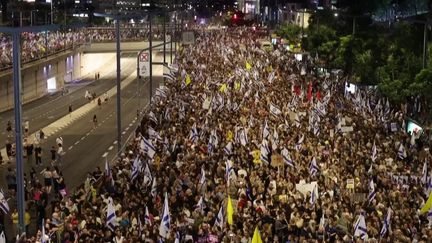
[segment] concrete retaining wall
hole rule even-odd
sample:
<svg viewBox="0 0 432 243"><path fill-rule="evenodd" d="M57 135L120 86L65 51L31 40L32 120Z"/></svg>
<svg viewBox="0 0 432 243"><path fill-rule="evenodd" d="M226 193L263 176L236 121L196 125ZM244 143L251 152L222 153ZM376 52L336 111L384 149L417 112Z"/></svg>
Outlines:
<svg viewBox="0 0 432 243"><path fill-rule="evenodd" d="M82 49L75 49L77 50L64 52L24 65L21 71L22 83L22 102L26 103L39 98L50 93L61 89L67 81L79 79L81 76L81 69ZM12 109L14 104L13 95L13 84L12 69L0 72L0 111ZM47 80L54 77L57 88L56 90L48 90Z"/></svg>

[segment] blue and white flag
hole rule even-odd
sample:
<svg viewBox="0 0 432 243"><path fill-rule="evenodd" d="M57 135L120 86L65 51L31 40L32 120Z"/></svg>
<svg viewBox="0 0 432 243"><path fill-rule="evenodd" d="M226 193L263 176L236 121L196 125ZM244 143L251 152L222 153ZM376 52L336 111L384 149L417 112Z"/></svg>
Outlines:
<svg viewBox="0 0 432 243"><path fill-rule="evenodd" d="M161 223L159 227L159 236L163 238L163 239L167 239L169 235L170 229L170 215L168 201L168 197L166 193L165 194L165 198L164 202L163 213L161 219Z"/></svg>
<svg viewBox="0 0 432 243"><path fill-rule="evenodd" d="M270 113L275 116L277 117L278 116L281 114L282 114L282 112L277 106L272 103L270 103Z"/></svg>
<svg viewBox="0 0 432 243"><path fill-rule="evenodd" d="M295 149L298 151L301 149L303 141L304 141L304 136L303 133L297 142L295 146Z"/></svg>
<svg viewBox="0 0 432 243"><path fill-rule="evenodd" d="M375 186L373 180L371 179L369 184L369 188L368 201L370 203L375 199L376 195Z"/></svg>
<svg viewBox="0 0 432 243"><path fill-rule="evenodd" d="M201 213L202 215L204 212L204 201L202 196L201 196L196 206L196 210L199 210Z"/></svg>
<svg viewBox="0 0 432 243"><path fill-rule="evenodd" d="M269 155L270 151L267 140L263 139L260 149L260 158L263 163L268 164L270 161Z"/></svg>
<svg viewBox="0 0 432 243"><path fill-rule="evenodd" d="M316 121L313 126L313 132L315 136L319 136L320 134L320 128L318 123Z"/></svg>
<svg viewBox="0 0 432 243"><path fill-rule="evenodd" d="M117 225L115 209L113 204L113 200L110 196L108 199L107 212L106 224L109 229L114 232Z"/></svg>
<svg viewBox="0 0 432 243"><path fill-rule="evenodd" d="M150 121L152 121L157 124L158 122L158 121L154 113L152 112L154 111L150 111L148 115Z"/></svg>
<svg viewBox="0 0 432 243"><path fill-rule="evenodd" d="M107 157L105 157L105 174L107 178L112 178L111 170L109 164L108 159L107 161Z"/></svg>
<svg viewBox="0 0 432 243"><path fill-rule="evenodd" d="M228 187L229 186L230 181L232 177L235 177L235 173L234 169L232 165L232 161L231 160L227 160L226 163L225 174L225 178L227 182Z"/></svg>
<svg viewBox="0 0 432 243"><path fill-rule="evenodd" d="M281 154L283 158L284 163L288 165L289 166L294 167L294 163L290 156L289 152L286 148L283 148L282 152L281 150Z"/></svg>
<svg viewBox="0 0 432 243"><path fill-rule="evenodd" d="M157 195L157 183L156 178L153 178L153 181L151 191L150 193L153 198L155 198Z"/></svg>
<svg viewBox="0 0 432 243"><path fill-rule="evenodd" d="M224 223L224 212L222 204L218 213L214 224L215 226L219 226L222 230L223 229Z"/></svg>
<svg viewBox="0 0 432 243"><path fill-rule="evenodd" d="M311 193L310 202L311 205L315 205L316 200L319 198L318 189L318 187L316 183Z"/></svg>
<svg viewBox="0 0 432 243"><path fill-rule="evenodd" d="M152 224L152 216L151 218L147 205L145 208L145 214L144 218L145 222L143 222L147 225L151 226Z"/></svg>
<svg viewBox="0 0 432 243"><path fill-rule="evenodd" d="M265 120L265 123L263 129L262 137L263 139L267 139L267 138L270 134L269 126L268 125L267 120Z"/></svg>
<svg viewBox="0 0 432 243"><path fill-rule="evenodd" d="M150 139L148 141L146 138L142 137L141 145L141 149L143 149L151 159L153 159L156 152L156 148L153 145Z"/></svg>
<svg viewBox="0 0 432 243"><path fill-rule="evenodd" d="M41 243L46 243L48 239L49 242L49 237L45 232L45 222L43 218L42 220L41 239ZM1 237L0 238L4 238L4 233L3 231L2 234L3 236ZM3 242L1 239L0 242ZM4 241L5 243L7 242L5 241Z"/></svg>
<svg viewBox="0 0 432 243"><path fill-rule="evenodd" d="M390 228L391 213L392 213L391 209L389 208L388 207L387 214L385 216L382 228L380 232L380 237L383 238L386 234Z"/></svg>
<svg viewBox="0 0 432 243"><path fill-rule="evenodd" d="M405 159L407 156L406 151L402 143L401 143L398 150L398 158L403 159Z"/></svg>
<svg viewBox="0 0 432 243"><path fill-rule="evenodd" d="M194 143L197 143L199 138L199 134L196 126L196 123L194 123L192 127L190 132L189 139L190 140Z"/></svg>
<svg viewBox="0 0 432 243"><path fill-rule="evenodd" d="M145 163L144 172L143 186L145 187L149 186L152 182L153 178L151 172L149 168L148 163Z"/></svg>
<svg viewBox="0 0 432 243"><path fill-rule="evenodd" d="M232 142L230 142L225 146L224 151L226 155L230 155L233 154L233 146Z"/></svg>
<svg viewBox="0 0 432 243"><path fill-rule="evenodd" d="M137 156L134 161L132 166L131 177L131 181L133 181L138 177L140 170L141 172L141 167L142 167L140 159Z"/></svg>
<svg viewBox="0 0 432 243"><path fill-rule="evenodd" d="M10 211L9 206L4 194L3 190L0 190L0 206L1 210L5 213L3 214L9 214Z"/></svg>
<svg viewBox="0 0 432 243"><path fill-rule="evenodd" d="M317 165L315 157L314 156L310 164L309 169L311 176L315 176L318 171L319 171L319 167Z"/></svg>
<svg viewBox="0 0 432 243"><path fill-rule="evenodd" d="M239 133L239 137L240 143L242 146L246 146L248 142L247 130L244 128L240 130Z"/></svg>
<svg viewBox="0 0 432 243"><path fill-rule="evenodd" d="M355 224L354 225L354 235L355 237L359 237L363 240L365 240L367 237L367 229L365 219L363 215L359 215L359 216Z"/></svg>
<svg viewBox="0 0 432 243"><path fill-rule="evenodd" d="M372 149L372 154L371 158L372 162L375 162L377 158L377 150L375 142L374 143Z"/></svg>
<svg viewBox="0 0 432 243"><path fill-rule="evenodd" d="M201 168L201 174L199 182L199 184L201 187L206 183L206 179L204 167L203 165Z"/></svg>

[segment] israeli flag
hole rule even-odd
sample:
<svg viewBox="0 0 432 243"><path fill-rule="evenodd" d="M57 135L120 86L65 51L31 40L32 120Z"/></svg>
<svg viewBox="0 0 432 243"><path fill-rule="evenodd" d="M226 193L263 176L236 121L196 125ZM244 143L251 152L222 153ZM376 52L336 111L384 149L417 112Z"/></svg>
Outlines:
<svg viewBox="0 0 432 243"><path fill-rule="evenodd" d="M205 184L206 180L205 172L204 167L203 165L201 168L201 176L199 181L199 185L201 185L201 186Z"/></svg>
<svg viewBox="0 0 432 243"><path fill-rule="evenodd" d="M225 177L227 181L227 185L229 185L230 180L231 176L234 172L235 175L234 169L232 165L232 162L229 160L227 160L226 163L225 173Z"/></svg>
<svg viewBox="0 0 432 243"><path fill-rule="evenodd" d="M153 178L151 172L149 168L148 163L145 163L144 174L144 178L143 183L144 187L145 187L149 186L152 182Z"/></svg>
<svg viewBox="0 0 432 243"><path fill-rule="evenodd" d="M233 152L233 146L232 142L230 142L225 146L224 151L226 155L231 155Z"/></svg>
<svg viewBox="0 0 432 243"><path fill-rule="evenodd" d="M315 176L318 171L319 171L319 167L317 165L315 157L314 156L310 164L309 169L311 176Z"/></svg>
<svg viewBox="0 0 432 243"><path fill-rule="evenodd" d="M285 147L281 152L282 158L283 156L284 163L288 165L289 166L294 167L294 165L293 161L290 156L289 152Z"/></svg>
<svg viewBox="0 0 432 243"><path fill-rule="evenodd" d="M153 159L156 152L156 148L153 145L150 140L147 140L147 139L143 137L141 142L143 146L140 146L145 148L143 149L151 159Z"/></svg>
<svg viewBox="0 0 432 243"><path fill-rule="evenodd" d="M220 209L217 215L214 225L217 226L218 226L222 229L224 225L224 213L223 206L221 205Z"/></svg>
<svg viewBox="0 0 432 243"><path fill-rule="evenodd" d="M194 123L192 127L190 132L189 139L190 140L194 143L197 143L199 138L199 134L196 126L196 123Z"/></svg>
<svg viewBox="0 0 432 243"><path fill-rule="evenodd" d="M108 160L107 161L107 157L105 157L105 175L109 178L111 178L112 177L111 172L111 171Z"/></svg>
<svg viewBox="0 0 432 243"><path fill-rule="evenodd" d="M377 149L375 143L375 141L372 148L372 154L371 159L374 163L376 161L377 157Z"/></svg>
<svg viewBox="0 0 432 243"><path fill-rule="evenodd" d="M151 191L150 193L153 198L155 198L157 195L157 183L156 178L153 178L153 181Z"/></svg>
<svg viewBox="0 0 432 243"><path fill-rule="evenodd" d="M202 196L201 196L196 206L196 209L200 211L202 215L204 212L204 201Z"/></svg>
<svg viewBox="0 0 432 243"><path fill-rule="evenodd" d="M154 113L152 112L154 111L150 111L148 115L150 121L152 121L157 124L158 122L158 121Z"/></svg>
<svg viewBox="0 0 432 243"><path fill-rule="evenodd" d="M299 139L295 146L295 149L298 151L301 149L303 141L304 141L304 136L302 133L302 135Z"/></svg>
<svg viewBox="0 0 432 243"><path fill-rule="evenodd" d="M115 211L113 203L113 200L110 196L108 199L107 213L106 224L109 229L114 232L115 230L116 225L117 227L116 216Z"/></svg>
<svg viewBox="0 0 432 243"><path fill-rule="evenodd" d="M271 103L270 104L270 113L275 116L277 117L278 116L281 114L282 114L282 112L278 107Z"/></svg>
<svg viewBox="0 0 432 243"><path fill-rule="evenodd" d="M313 128L313 132L315 136L319 136L320 134L320 128L318 123L316 122L315 121Z"/></svg>
<svg viewBox="0 0 432 243"><path fill-rule="evenodd" d="M147 205L145 208L145 217L144 215L145 222L144 222L145 224L151 226L152 224L152 222L149 212Z"/></svg>
<svg viewBox="0 0 432 243"><path fill-rule="evenodd" d="M161 223L159 227L159 236L163 238L163 239L167 239L169 235L170 229L170 215L168 203L168 197L166 193L165 194L165 198L164 202L163 213L161 219Z"/></svg>
<svg viewBox="0 0 432 243"><path fill-rule="evenodd" d="M139 173L141 170L141 162L137 156L134 161L132 166L131 177L131 181L133 181L137 178Z"/></svg>
<svg viewBox="0 0 432 243"><path fill-rule="evenodd" d="M370 203L375 199L376 195L375 186L373 180L371 180L369 184L369 188L368 201Z"/></svg>
<svg viewBox="0 0 432 243"><path fill-rule="evenodd" d="M41 239L41 243L46 243L48 239L49 243L50 242L49 237L46 233L45 230L45 222L43 218L42 220ZM2 236L0 238L0 242L2 242L6 243L6 241L3 241L2 237L3 238L5 239L4 232L2 232Z"/></svg>
<svg viewBox="0 0 432 243"><path fill-rule="evenodd" d="M240 130L239 135L240 144L243 146L246 146L248 142L247 132L245 128L244 128Z"/></svg>
<svg viewBox="0 0 432 243"><path fill-rule="evenodd" d="M319 196L318 192L318 188L316 183L311 193L310 202L311 205L314 205Z"/></svg>
<svg viewBox="0 0 432 243"><path fill-rule="evenodd" d="M263 129L263 134L262 132L263 136L262 134L263 139L267 139L267 138L270 134L270 132L267 121L266 119L265 122Z"/></svg>
<svg viewBox="0 0 432 243"><path fill-rule="evenodd" d="M354 225L354 235L355 237L359 237L363 240L365 240L367 237L367 229L364 216L360 214L355 224Z"/></svg>
<svg viewBox="0 0 432 243"><path fill-rule="evenodd" d="M270 149L269 149L267 140L264 139L262 142L260 150L261 153L260 156L261 161L267 164L270 162L269 153L270 153Z"/></svg>
<svg viewBox="0 0 432 243"><path fill-rule="evenodd" d="M4 195L4 194L3 190L0 190L0 206L1 210L5 213L3 214L9 214L10 211L8 203Z"/></svg>
<svg viewBox="0 0 432 243"><path fill-rule="evenodd" d="M402 143L401 143L398 150L398 158L402 159L402 160L406 158L407 156L406 151Z"/></svg>
<svg viewBox="0 0 432 243"><path fill-rule="evenodd" d="M388 231L390 227L391 214L391 210L392 209L388 208L386 216L385 216L382 228L380 232L380 237L383 238L386 234Z"/></svg>

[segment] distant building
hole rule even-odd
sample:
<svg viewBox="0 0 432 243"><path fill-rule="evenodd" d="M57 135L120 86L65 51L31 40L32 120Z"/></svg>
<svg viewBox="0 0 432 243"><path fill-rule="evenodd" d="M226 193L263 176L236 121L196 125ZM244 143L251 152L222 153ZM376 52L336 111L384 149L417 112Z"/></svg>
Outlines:
<svg viewBox="0 0 432 243"><path fill-rule="evenodd" d="M260 0L239 0L238 3L238 9L247 15L256 15L260 14Z"/></svg>

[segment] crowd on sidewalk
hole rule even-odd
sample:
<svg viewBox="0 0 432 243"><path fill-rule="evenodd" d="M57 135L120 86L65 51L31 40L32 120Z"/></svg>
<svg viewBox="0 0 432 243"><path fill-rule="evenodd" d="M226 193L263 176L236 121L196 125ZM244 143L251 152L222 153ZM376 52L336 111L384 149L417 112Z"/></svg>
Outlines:
<svg viewBox="0 0 432 243"><path fill-rule="evenodd" d="M432 237L432 214L429 210L431 200L426 201L432 188L429 143L417 132L410 134L406 132L404 121L405 110L392 109L388 102L373 93L358 91L355 95L345 92L344 78L333 75L320 77L315 75L313 59L299 61L284 50L265 51L260 48L256 35L248 29L229 30L201 33L195 45L181 49L163 87L157 89L148 113L137 129L135 139L127 145L124 153L112 163L105 162L105 173L98 167L95 172L89 173L85 183L71 194L67 194L51 205L53 214L44 216L43 232L54 242L188 242L250 242L253 234L255 242L429 242ZM38 235L29 241L41 242L42 234L40 230ZM42 190L47 191L51 185L45 185Z"/></svg>

